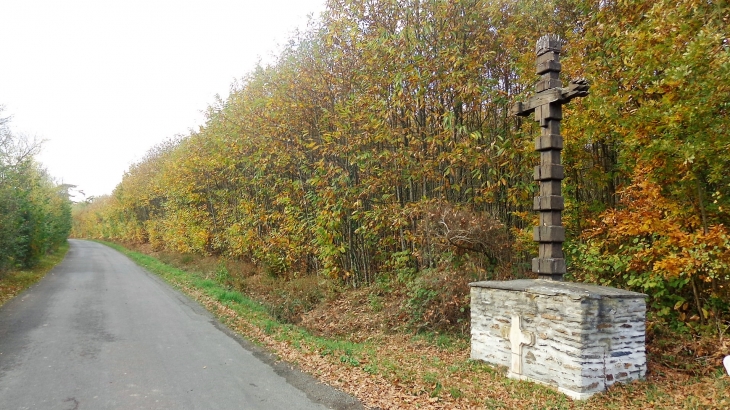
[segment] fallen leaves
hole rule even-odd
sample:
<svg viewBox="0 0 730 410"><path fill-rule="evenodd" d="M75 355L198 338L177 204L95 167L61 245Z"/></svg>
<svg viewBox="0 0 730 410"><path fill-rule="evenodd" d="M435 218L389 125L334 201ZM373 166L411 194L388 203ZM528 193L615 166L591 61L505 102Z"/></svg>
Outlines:
<svg viewBox="0 0 730 410"><path fill-rule="evenodd" d="M459 340L446 347L437 347L437 340L417 336L382 324L392 324L397 315L379 306L376 313L367 303L367 290L344 293L336 300L320 306L303 320L302 324L317 324L315 335L301 327L278 323L262 308L256 309L249 305L230 302L222 303L204 290L193 286L193 273L186 280L184 276L166 276L168 280L197 300L224 323L247 339L262 345L283 361L295 365L323 382L357 397L365 406L375 409L466 409L501 408L554 408L559 409L652 408L670 409L697 408L730 408L730 377L711 372L701 376L690 376L650 360L647 380L626 385L614 385L606 392L585 401L572 401L562 394L535 383L515 381L505 377L504 370L469 359L468 340ZM385 298L382 305L387 307L392 302ZM335 328L337 336L326 334Z"/></svg>

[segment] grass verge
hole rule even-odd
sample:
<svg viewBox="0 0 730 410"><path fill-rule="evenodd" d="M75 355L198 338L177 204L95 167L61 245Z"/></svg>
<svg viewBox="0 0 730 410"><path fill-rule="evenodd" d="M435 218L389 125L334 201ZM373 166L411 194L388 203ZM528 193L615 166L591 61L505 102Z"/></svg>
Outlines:
<svg viewBox="0 0 730 410"><path fill-rule="evenodd" d="M0 306L43 278L51 269L63 260L69 248L68 242L61 245L54 253L44 256L34 268L10 272L0 275Z"/></svg>
<svg viewBox="0 0 730 410"><path fill-rule="evenodd" d="M504 377L504 371L480 362L470 361L468 343L461 339L437 334L414 335L405 333L386 334L375 330L365 342L355 342L343 337L318 336L301 327L277 321L268 307L200 273L189 272L169 266L150 256L129 250L113 243L102 242L126 255L139 264L198 301L228 326L253 342L265 346L283 360L293 363L327 383L357 397L368 407L387 409L411 408L430 409L532 408L541 409L623 409L627 408L700 409L730 408L730 378L720 372L700 377L691 377L654 371L647 381L614 386L607 392L585 401L575 402L549 388L532 383L515 381ZM333 317L326 319L335 322L343 318Z"/></svg>

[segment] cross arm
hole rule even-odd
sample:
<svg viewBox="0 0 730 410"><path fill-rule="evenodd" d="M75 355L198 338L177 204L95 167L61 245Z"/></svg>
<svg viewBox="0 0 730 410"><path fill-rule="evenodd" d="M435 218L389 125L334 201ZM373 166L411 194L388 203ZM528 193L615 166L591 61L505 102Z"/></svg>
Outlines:
<svg viewBox="0 0 730 410"><path fill-rule="evenodd" d="M560 88L553 88L532 96L525 102L516 102L513 106L510 112L513 115L521 116L525 117L534 112L535 108L542 105L559 101L561 96L560 92Z"/></svg>
<svg viewBox="0 0 730 410"><path fill-rule="evenodd" d="M585 79L571 81L567 88L553 88L537 94L531 97L525 102L516 102L510 110L510 114L524 117L530 115L539 106L554 103L566 103L575 98L579 97L583 97L588 95L589 84Z"/></svg>
<svg viewBox="0 0 730 410"><path fill-rule="evenodd" d="M561 88L561 102L567 102L577 97L583 97L589 94L589 87L588 81L584 79L570 81L568 88Z"/></svg>

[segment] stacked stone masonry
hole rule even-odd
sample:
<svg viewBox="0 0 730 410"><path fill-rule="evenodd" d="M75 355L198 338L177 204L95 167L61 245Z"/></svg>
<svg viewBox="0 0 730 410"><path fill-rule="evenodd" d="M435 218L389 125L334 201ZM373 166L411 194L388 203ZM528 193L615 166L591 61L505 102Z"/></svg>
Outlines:
<svg viewBox="0 0 730 410"><path fill-rule="evenodd" d="M553 386L575 399L585 399L617 382L624 382L644 378L646 371L645 336L645 295L612 288L574 283L539 280L518 280L503 282L479 282L471 284L471 314L472 358L497 365L510 367L509 377L529 380ZM509 340L517 316L518 330L533 337L534 343L521 345L519 349ZM520 351L520 357L512 358L516 350ZM517 359L519 367L513 365ZM521 374L514 372L518 368Z"/></svg>

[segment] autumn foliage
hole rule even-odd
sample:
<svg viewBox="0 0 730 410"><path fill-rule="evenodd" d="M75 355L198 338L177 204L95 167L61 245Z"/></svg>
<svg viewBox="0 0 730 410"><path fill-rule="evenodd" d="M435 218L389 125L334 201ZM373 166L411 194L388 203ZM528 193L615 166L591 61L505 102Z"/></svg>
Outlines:
<svg viewBox="0 0 730 410"><path fill-rule="evenodd" d="M336 278L354 286L371 283L384 274L417 277L422 272L446 267L475 270L474 279L525 273L533 245L526 233L533 222L532 201L536 189L531 170L537 159L532 142L538 131L535 123L508 115L511 103L531 92L534 79L534 41L548 31L568 39L562 72L569 78L585 77L591 84L591 96L569 106L564 122L566 179L564 185L571 277L648 292L655 313L688 324L712 325L720 333L727 327L730 256L728 234L730 195L728 116L730 108L730 16L726 2L691 0L667 1L330 0L326 12L286 46L274 64L257 68L231 87L230 95L211 104L204 127L152 149L143 160L131 167L111 196L99 198L75 214L74 235L151 244L154 248L251 260L281 280L317 274Z"/></svg>

